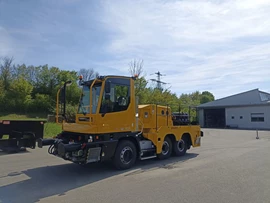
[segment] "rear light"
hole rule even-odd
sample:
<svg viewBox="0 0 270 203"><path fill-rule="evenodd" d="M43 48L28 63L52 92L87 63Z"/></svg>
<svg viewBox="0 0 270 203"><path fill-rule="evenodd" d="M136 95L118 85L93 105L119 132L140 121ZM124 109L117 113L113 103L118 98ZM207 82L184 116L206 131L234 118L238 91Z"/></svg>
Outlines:
<svg viewBox="0 0 270 203"><path fill-rule="evenodd" d="M83 143L81 149L82 147L82 149L86 147L86 143Z"/></svg>
<svg viewBox="0 0 270 203"><path fill-rule="evenodd" d="M3 121L4 126L5 125L9 125L10 123L10 121Z"/></svg>

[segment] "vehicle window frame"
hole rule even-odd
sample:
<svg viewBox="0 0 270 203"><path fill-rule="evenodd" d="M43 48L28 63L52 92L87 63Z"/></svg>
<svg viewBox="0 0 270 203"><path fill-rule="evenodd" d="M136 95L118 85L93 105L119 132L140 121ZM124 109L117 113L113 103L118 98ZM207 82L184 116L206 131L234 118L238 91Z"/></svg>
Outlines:
<svg viewBox="0 0 270 203"><path fill-rule="evenodd" d="M105 85L106 86L107 83L110 82L111 89L110 93L105 93L105 87L104 88L102 95L101 105L100 106L99 113L113 113L120 112L128 110L128 109L130 105L130 90L131 92L130 83L130 79L124 78L107 78ZM116 87L120 87L118 86L127 87L127 91L125 96L121 96L124 97L126 100L126 105L122 106L119 106L119 101L116 100L120 98L116 98Z"/></svg>

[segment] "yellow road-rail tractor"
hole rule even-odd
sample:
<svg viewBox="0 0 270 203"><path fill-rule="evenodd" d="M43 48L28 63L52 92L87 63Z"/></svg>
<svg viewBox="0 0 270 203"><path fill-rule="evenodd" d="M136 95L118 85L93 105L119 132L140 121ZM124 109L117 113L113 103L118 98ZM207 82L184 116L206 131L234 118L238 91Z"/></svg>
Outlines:
<svg viewBox="0 0 270 203"><path fill-rule="evenodd" d="M65 117L66 105L65 96L66 88L70 82L66 82L64 86L59 90L57 98L57 113L56 117L58 121L58 102L62 100L62 132L53 139L38 139L38 145L40 148L44 146L49 146L48 153L79 164L86 164L96 162L102 162L108 160L112 160L116 168L121 169L127 169L133 166L138 159L141 160L153 158L163 159L167 159L173 154L177 156L183 156L190 147L199 147L201 143L201 138L203 134L199 125L180 125L174 122L171 110L168 106L164 106L153 104L138 105L138 101L135 96L134 83L137 77L113 76L102 76L90 81L83 81L80 77L80 84L82 88L82 92L75 121L69 123Z"/></svg>

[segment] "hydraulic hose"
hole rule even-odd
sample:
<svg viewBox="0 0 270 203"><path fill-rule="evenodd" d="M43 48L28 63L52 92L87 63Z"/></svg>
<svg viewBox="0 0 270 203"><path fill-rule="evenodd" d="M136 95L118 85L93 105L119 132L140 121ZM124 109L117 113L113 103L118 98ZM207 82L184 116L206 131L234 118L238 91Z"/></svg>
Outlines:
<svg viewBox="0 0 270 203"><path fill-rule="evenodd" d="M55 147L53 143L51 146L50 144L50 147L48 149L48 153L50 154L54 154L54 151Z"/></svg>

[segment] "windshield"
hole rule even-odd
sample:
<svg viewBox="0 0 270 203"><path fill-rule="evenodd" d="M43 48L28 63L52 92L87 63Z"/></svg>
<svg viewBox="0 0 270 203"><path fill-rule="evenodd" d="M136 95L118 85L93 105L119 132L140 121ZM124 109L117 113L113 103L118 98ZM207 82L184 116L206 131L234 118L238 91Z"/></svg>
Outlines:
<svg viewBox="0 0 270 203"><path fill-rule="evenodd" d="M83 86L83 90L80 101L79 105L78 114L89 114L90 112L90 86L87 85ZM95 84L92 88L92 113L95 114L97 109L98 103L101 87L101 83L97 84Z"/></svg>

